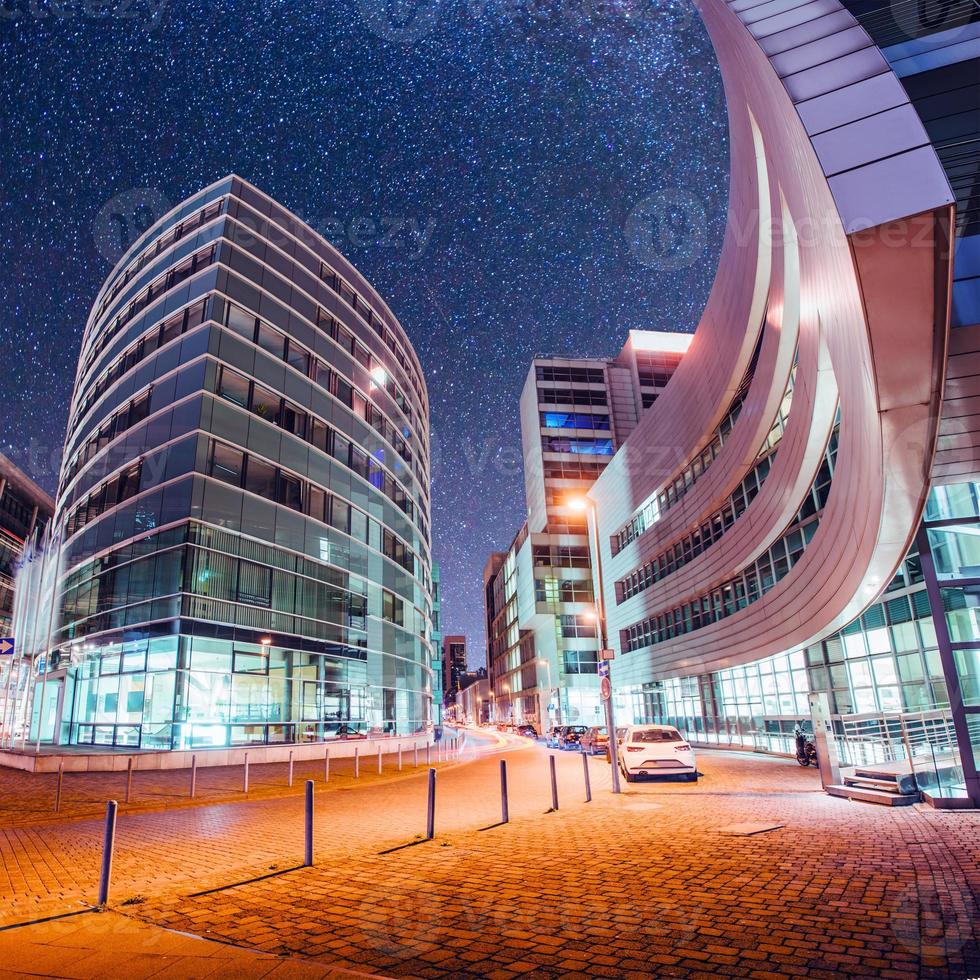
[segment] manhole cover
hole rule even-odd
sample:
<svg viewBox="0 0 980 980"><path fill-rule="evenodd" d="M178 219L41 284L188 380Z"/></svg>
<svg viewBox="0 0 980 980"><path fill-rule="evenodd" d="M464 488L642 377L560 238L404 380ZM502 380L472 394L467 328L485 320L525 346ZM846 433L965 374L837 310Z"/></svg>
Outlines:
<svg viewBox="0 0 980 980"><path fill-rule="evenodd" d="M776 823L738 823L718 828L718 832L726 835L745 836L749 836L769 832L774 830L781 829L784 825Z"/></svg>

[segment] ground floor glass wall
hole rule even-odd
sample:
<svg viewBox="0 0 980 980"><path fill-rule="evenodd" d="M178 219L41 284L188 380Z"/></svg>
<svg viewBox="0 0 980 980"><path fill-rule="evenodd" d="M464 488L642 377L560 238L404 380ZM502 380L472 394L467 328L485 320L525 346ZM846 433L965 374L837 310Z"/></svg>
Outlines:
<svg viewBox="0 0 980 980"><path fill-rule="evenodd" d="M365 652L362 659L294 650L267 643L250 643L196 636L176 635L101 645L89 644L78 661L46 681L43 713L39 693L35 693L36 714L43 724L42 741L52 740L56 717L60 717L59 742L72 744L161 749L314 741L354 734L368 735L409 734L426 729L428 690L424 667L388 655Z"/></svg>

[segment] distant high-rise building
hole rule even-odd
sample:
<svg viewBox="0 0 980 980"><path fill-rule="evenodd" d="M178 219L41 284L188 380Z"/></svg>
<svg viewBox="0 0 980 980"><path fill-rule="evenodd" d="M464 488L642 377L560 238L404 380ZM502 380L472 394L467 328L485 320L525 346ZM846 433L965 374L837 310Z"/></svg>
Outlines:
<svg viewBox="0 0 980 980"><path fill-rule="evenodd" d="M25 722L25 693L28 688L33 651L28 641L26 623L34 631L47 629L47 619L36 600L31 604L29 581L40 581L42 544L44 533L54 511L54 500L7 458L0 453L0 637L14 642L0 653L0 744L12 744L15 737L23 733ZM25 629L15 629L15 620L25 623Z"/></svg>
<svg viewBox="0 0 980 980"><path fill-rule="evenodd" d="M491 555L484 572L488 655L495 719L536 725L540 730L557 723L593 723L600 720L597 670L599 643L585 513L576 507L615 452L664 389L690 343L691 334L633 330L620 353L613 359L537 358L532 363L520 400L521 424L528 519L507 552Z"/></svg>
<svg viewBox="0 0 980 980"><path fill-rule="evenodd" d="M7 458L0 453L0 636L10 637L13 619L15 580L19 563L23 557L26 546L36 534L44 530L54 511L54 500Z"/></svg>
<svg viewBox="0 0 980 980"><path fill-rule="evenodd" d="M444 697L448 699L453 698L460 689L460 679L467 669L467 657L466 638L462 635L444 635L443 640L443 648L442 653L444 677Z"/></svg>

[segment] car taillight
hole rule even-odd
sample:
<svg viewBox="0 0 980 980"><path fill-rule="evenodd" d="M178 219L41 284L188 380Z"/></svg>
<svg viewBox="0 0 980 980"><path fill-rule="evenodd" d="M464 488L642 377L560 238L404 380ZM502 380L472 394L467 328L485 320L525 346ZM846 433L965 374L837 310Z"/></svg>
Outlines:
<svg viewBox="0 0 980 980"><path fill-rule="evenodd" d="M691 746L685 743L682 743L674 747L676 751L690 751Z"/></svg>
<svg viewBox="0 0 980 980"><path fill-rule="evenodd" d="M628 752L639 752L643 751L643 746L633 746L631 745L626 747Z"/></svg>

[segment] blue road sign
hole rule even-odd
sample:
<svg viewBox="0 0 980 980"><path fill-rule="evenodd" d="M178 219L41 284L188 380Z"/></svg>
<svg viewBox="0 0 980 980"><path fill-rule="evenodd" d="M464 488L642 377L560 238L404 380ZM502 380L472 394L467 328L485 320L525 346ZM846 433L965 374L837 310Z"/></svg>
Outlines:
<svg viewBox="0 0 980 980"><path fill-rule="evenodd" d="M0 656L13 656L15 649L15 639L12 637L6 637L4 638L0 638Z"/></svg>
<svg viewBox="0 0 980 980"><path fill-rule="evenodd" d="M609 660L600 660L598 664L598 673L601 678L608 678L610 673Z"/></svg>

